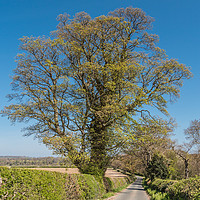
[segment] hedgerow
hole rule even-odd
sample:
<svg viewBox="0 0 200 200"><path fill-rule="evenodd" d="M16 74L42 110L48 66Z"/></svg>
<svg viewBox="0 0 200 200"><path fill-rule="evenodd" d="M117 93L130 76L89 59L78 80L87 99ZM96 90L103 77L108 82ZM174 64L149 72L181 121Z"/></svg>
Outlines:
<svg viewBox="0 0 200 200"><path fill-rule="evenodd" d="M97 199L101 198L106 192L106 188L104 185L104 181L100 177L96 177L91 175L83 174L70 174L72 175L57 172L53 172L40 170L24 169L14 168L0 167L0 176L2 179L2 183L0 186L0 199L3 200L19 199L22 200L53 200L65 200L63 199L72 200L82 200L89 199L87 200ZM125 185L131 181L126 178L106 178L110 184L110 191L118 187Z"/></svg>
<svg viewBox="0 0 200 200"><path fill-rule="evenodd" d="M37 199L43 199L50 200L55 199L59 200L68 199L80 199L80 191L78 185L77 177L72 175L63 174L55 172L49 172L36 170L11 168L0 167L0 175L2 179L2 185L0 189L0 199L28 199L32 200Z"/></svg>
<svg viewBox="0 0 200 200"><path fill-rule="evenodd" d="M194 178L185 179L179 180L170 180L156 179L153 181L151 181L147 179L145 182L145 188L152 198L151 199L155 199L163 200L167 199L174 200L196 200L200 199L200 177L196 177ZM158 198L155 197L158 196Z"/></svg>

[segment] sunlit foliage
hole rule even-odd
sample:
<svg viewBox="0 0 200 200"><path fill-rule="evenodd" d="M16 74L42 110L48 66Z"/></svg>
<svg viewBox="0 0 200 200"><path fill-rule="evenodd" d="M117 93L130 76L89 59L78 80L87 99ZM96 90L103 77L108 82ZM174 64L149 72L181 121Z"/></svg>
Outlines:
<svg viewBox="0 0 200 200"><path fill-rule="evenodd" d="M163 50L156 46L158 36L147 32L152 26L153 19L145 14L141 9L129 7L125 9L121 8L111 12L106 16L100 16L93 19L85 12L78 13L72 19L66 14L57 16L59 23L56 31L52 32L52 38L38 37L22 37L21 42L21 49L24 53L17 55L17 66L14 72L12 86L15 93L8 96L12 100L18 100L1 111L3 115L8 117L12 121L28 121L33 120L30 126L26 128L27 135L33 134L40 138L47 145L58 153L68 156L81 172L101 175L103 176L110 160L127 141L127 135L131 134L131 126L136 124L135 115L141 112L142 116L145 112L144 106L155 107L163 113L168 115L166 107L167 102L175 100L179 95L179 90L182 85L182 80L192 77L188 68L174 59L169 59Z"/></svg>

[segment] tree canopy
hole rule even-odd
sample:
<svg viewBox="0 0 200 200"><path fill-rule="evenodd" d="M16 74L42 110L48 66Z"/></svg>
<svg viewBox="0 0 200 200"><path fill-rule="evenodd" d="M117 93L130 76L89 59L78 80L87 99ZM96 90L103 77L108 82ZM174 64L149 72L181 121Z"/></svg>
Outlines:
<svg viewBox="0 0 200 200"><path fill-rule="evenodd" d="M132 133L131 137L128 142L128 146L125 147L124 152L129 155L135 157L143 163L143 167L146 168L151 160L152 160L153 155L156 153L162 153L169 149L172 142L169 137L170 137L170 135L173 130L174 126L172 121L166 121L159 118L157 119L154 117L153 119L145 118L138 120L136 125L132 127Z"/></svg>
<svg viewBox="0 0 200 200"><path fill-rule="evenodd" d="M193 120L188 128L186 129L185 130L186 139L188 139L189 140L191 145L193 146L197 146L197 147L200 151L200 120Z"/></svg>
<svg viewBox="0 0 200 200"><path fill-rule="evenodd" d="M182 81L191 77L191 73L188 67L174 59L169 59L163 50L156 46L158 35L151 34L149 30L152 26L153 19L145 14L141 9L129 7L118 9L105 16L100 16L93 19L85 12L77 13L73 19L68 14L58 15L59 24L56 31L53 32L51 37L22 37L21 42L22 54L17 55L17 66L14 72L12 85L14 93L9 95L10 100L15 100L14 103L4 108L2 114L12 121L28 121L32 120L31 125L26 128L26 135L34 134L46 144L57 152L68 156L81 171L85 173L104 175L110 159L126 141L126 136L130 134L131 125L137 123L135 115L147 111L146 106L154 107L167 115L167 102L173 101L178 97Z"/></svg>

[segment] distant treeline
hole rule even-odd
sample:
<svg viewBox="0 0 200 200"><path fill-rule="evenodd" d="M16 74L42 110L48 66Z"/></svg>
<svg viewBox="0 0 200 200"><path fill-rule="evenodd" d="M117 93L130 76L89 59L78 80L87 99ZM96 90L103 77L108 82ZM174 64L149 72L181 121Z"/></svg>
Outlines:
<svg viewBox="0 0 200 200"><path fill-rule="evenodd" d="M24 167L22 166L29 167L27 166L33 167L31 166L38 167L58 167L73 167L71 163L68 159L59 157L37 157L39 158L32 157L14 156L0 156L0 166L19 166Z"/></svg>

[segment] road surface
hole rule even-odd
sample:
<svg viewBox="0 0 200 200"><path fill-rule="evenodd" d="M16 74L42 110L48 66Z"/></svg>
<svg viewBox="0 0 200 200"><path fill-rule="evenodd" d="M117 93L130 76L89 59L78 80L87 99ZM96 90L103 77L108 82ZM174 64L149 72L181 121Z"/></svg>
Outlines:
<svg viewBox="0 0 200 200"><path fill-rule="evenodd" d="M109 200L148 200L150 199L146 193L142 185L142 179L144 178L137 176L137 180L132 184L124 190L117 195L113 197L106 199Z"/></svg>

